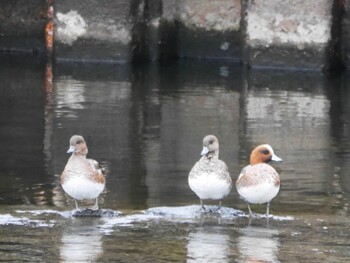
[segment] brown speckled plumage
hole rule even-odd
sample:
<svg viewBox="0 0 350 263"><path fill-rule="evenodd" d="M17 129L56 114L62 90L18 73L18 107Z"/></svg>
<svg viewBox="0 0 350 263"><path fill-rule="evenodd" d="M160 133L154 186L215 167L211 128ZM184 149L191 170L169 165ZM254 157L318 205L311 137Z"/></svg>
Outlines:
<svg viewBox="0 0 350 263"><path fill-rule="evenodd" d="M269 183L273 184L277 187L280 183L280 181L279 176L275 169L269 165L264 163L259 163L261 164L250 165L246 166L241 172L241 176L239 178L236 183L237 187L245 187L257 185L263 183Z"/></svg>
<svg viewBox="0 0 350 263"><path fill-rule="evenodd" d="M105 184L105 178L100 168L98 162L92 159L87 159L86 157L88 150L86 143L83 137L79 135L74 135L70 140L70 148L67 152L72 154L67 163L61 176L61 184L66 193L72 197L77 200L90 199L96 198L95 208L98 208L97 199L98 195L102 192Z"/></svg>
<svg viewBox="0 0 350 263"><path fill-rule="evenodd" d="M253 150L250 156L250 164L243 168L236 182L236 188L241 197L247 202L250 214L252 214L249 204L250 203L260 204L267 203L267 208L266 213L268 217L269 211L269 205L271 200L278 194L280 186L280 178L278 174L274 168L266 163L272 160L273 161L283 161L275 155L273 150L270 145L264 144L265 145L260 145Z"/></svg>
<svg viewBox="0 0 350 263"><path fill-rule="evenodd" d="M220 207L222 199L227 195L228 195L232 187L232 180L229 173L227 165L219 159L219 143L217 139L214 135L207 135L203 140L203 147L202 156L199 161L195 163L189 174L188 178L188 182L191 189L199 197L201 201L202 206L203 210L204 208L202 200L211 199L220 200L219 207Z"/></svg>
<svg viewBox="0 0 350 263"><path fill-rule="evenodd" d="M218 159L214 158L209 159L205 156L204 156L195 164L190 173L189 176L195 178L202 176L204 173L215 174L218 180L224 180L228 183L232 184L232 180L229 174L228 168L226 164L222 161Z"/></svg>

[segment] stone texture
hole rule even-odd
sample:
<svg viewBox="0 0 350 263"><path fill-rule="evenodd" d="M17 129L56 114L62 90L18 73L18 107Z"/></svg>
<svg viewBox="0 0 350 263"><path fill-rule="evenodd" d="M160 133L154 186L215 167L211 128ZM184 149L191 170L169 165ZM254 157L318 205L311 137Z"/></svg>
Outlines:
<svg viewBox="0 0 350 263"><path fill-rule="evenodd" d="M131 52L133 17L130 1L115 1L111 0L89 1L86 0L82 1L60 0L54 2L55 18L55 40L54 49L56 59L62 60L99 61L130 61L132 57Z"/></svg>
<svg viewBox="0 0 350 263"><path fill-rule="evenodd" d="M247 6L246 26L247 36L246 44L247 46L246 62L253 67L273 67L304 68L319 69L324 67L327 63L327 50L328 44L331 39L332 5L332 1L324 0L315 2L311 1L296 0L290 1L284 0L282 1L273 0L269 1L250 1Z"/></svg>
<svg viewBox="0 0 350 263"><path fill-rule="evenodd" d="M196 0L186 1L181 0L175 1L166 0L142 1L115 1L111 0L93 1L83 1L84 5L79 1L55 1L55 56L58 60L117 61L154 60L178 57L203 58L240 59L240 16L241 10L240 1L217 0L204 2Z"/></svg>
<svg viewBox="0 0 350 263"><path fill-rule="evenodd" d="M172 15L177 23L177 53L179 57L194 58L207 58L237 60L241 60L241 33L240 29L241 15L241 6L240 1L217 0L213 1L187 0L178 0L175 14Z"/></svg>
<svg viewBox="0 0 350 263"><path fill-rule="evenodd" d="M267 1L247 0L120 0L54 0L54 42L52 55L56 60L114 62L125 62L165 60L180 58L203 59L224 59L234 61L242 61L252 67L306 69L326 69L349 64L349 36L350 26L348 10L350 0L338 1L321 0L316 2L309 0L271 0ZM51 36L51 29L48 25L47 9L52 0L2 0L0 4L0 51L45 52L45 24L47 36ZM51 44L48 40L48 56L51 56Z"/></svg>
<svg viewBox="0 0 350 263"><path fill-rule="evenodd" d="M178 7L176 17L177 20L189 28L198 29L198 28L210 31L214 30L219 32L226 31L239 30L240 26L241 8L240 1L234 0L236 1L218 0L211 1L193 0L178 0Z"/></svg>
<svg viewBox="0 0 350 263"><path fill-rule="evenodd" d="M45 51L45 39L44 30L46 22L46 13L47 5L46 0L0 0L0 51L44 53Z"/></svg>

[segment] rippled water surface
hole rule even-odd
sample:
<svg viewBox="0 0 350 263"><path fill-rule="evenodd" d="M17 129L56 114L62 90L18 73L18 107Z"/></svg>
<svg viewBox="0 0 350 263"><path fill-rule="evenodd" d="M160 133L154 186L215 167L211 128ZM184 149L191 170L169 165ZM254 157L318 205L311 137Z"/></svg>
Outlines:
<svg viewBox="0 0 350 263"><path fill-rule="evenodd" d="M64 64L50 66L43 62L25 59L5 58L0 65L0 257L0 261L87 262L314 262L347 262L350 257L350 224L349 213L350 181L350 77L347 73L331 75L314 72L246 71L238 65L221 62L187 62L139 67L126 65ZM270 212L274 215L268 222L264 216L265 206L251 206L258 215L250 221L246 215L247 207L239 198L235 188L223 202L222 215L199 213L199 201L186 184L188 172L200 156L202 140L205 134L215 134L220 140L220 158L225 161L234 180L248 161L251 149L258 144L269 142L284 162L274 166L280 174L282 182L280 193L272 202ZM90 157L99 161L107 173L107 186L100 198L100 206L103 211L115 212L115 216L81 218L71 217L75 202L63 193L59 183L59 177L69 156L66 154L69 138L74 134L82 134L87 141ZM214 211L216 202L209 202Z"/></svg>

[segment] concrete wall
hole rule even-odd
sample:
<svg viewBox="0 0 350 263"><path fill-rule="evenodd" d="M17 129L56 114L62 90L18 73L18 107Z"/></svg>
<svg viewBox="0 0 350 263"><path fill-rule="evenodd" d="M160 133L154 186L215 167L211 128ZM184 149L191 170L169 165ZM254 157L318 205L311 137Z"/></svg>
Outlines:
<svg viewBox="0 0 350 263"><path fill-rule="evenodd" d="M44 30L46 22L46 16L47 4L46 0L0 0L0 51L22 52L27 52L40 53L45 52L45 37Z"/></svg>
<svg viewBox="0 0 350 263"><path fill-rule="evenodd" d="M57 59L80 60L128 61L132 59L131 55L132 41L132 31L134 24L131 8L127 1L102 0L96 1L81 1L61 0L55 2L54 13L55 11L54 51Z"/></svg>
<svg viewBox="0 0 350 263"><path fill-rule="evenodd" d="M165 12L164 19L172 20L177 23L176 39L177 41L177 55L180 57L195 58L205 58L241 60L241 34L240 30L241 14L241 5L240 0L233 0L229 1L225 0L206 1L198 0L181 0L177 1L167 0L169 2L176 3L176 10L173 15L167 16L167 12L172 9L165 5L163 7Z"/></svg>
<svg viewBox="0 0 350 263"><path fill-rule="evenodd" d="M342 63L349 65L349 36L350 26L348 10L350 0L338 1L321 0L317 1L307 0L271 0L267 1L247 0L81 0L2 0L0 4L0 51L8 51L45 52L45 24L53 20L54 29L53 48L52 56L57 60L120 62L155 60L163 60L171 58L223 59L242 62L252 67L280 68L325 69ZM49 5L53 6L53 19L47 13Z"/></svg>
<svg viewBox="0 0 350 263"><path fill-rule="evenodd" d="M157 1L115 1L111 0L89 1L74 1L64 0L55 2L54 6L55 14L55 43L54 48L56 58L60 60L71 59L92 61L96 60L115 61L120 62L136 60L154 60L173 57L208 58L217 58L235 60L239 60L241 55L240 27L240 17L241 9L240 1L217 0L213 1L175 1L171 0Z"/></svg>
<svg viewBox="0 0 350 263"><path fill-rule="evenodd" d="M325 66L328 60L327 53L328 44L331 39L332 5L332 1L326 0L311 1L299 0L288 0L256 1L252 0L247 4L246 29L247 39L246 43L248 51L247 58L247 63L255 67L284 67L285 64L292 68L321 68Z"/></svg>

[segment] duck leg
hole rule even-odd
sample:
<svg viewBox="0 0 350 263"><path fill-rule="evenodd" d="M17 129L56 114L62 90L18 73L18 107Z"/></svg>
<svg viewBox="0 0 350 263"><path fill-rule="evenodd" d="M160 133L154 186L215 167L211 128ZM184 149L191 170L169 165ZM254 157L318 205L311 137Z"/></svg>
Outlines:
<svg viewBox="0 0 350 263"><path fill-rule="evenodd" d="M221 210L222 200L219 200L219 205L217 210L219 214L221 214Z"/></svg>
<svg viewBox="0 0 350 263"><path fill-rule="evenodd" d="M248 202L247 201L248 210L249 208L250 217L253 217L253 214Z"/></svg>
<svg viewBox="0 0 350 263"><path fill-rule="evenodd" d="M270 202L267 203L266 215L267 219L269 216L269 212Z"/></svg>
<svg viewBox="0 0 350 263"><path fill-rule="evenodd" d="M74 199L77 211L79 208L77 200Z"/></svg>
<svg viewBox="0 0 350 263"><path fill-rule="evenodd" d="M205 213L206 210L204 206L203 201L204 200L200 199L201 208Z"/></svg>
<svg viewBox="0 0 350 263"><path fill-rule="evenodd" d="M96 210L95 211L99 209L98 204L98 199L96 196L96 200L94 206L93 205L92 210Z"/></svg>

